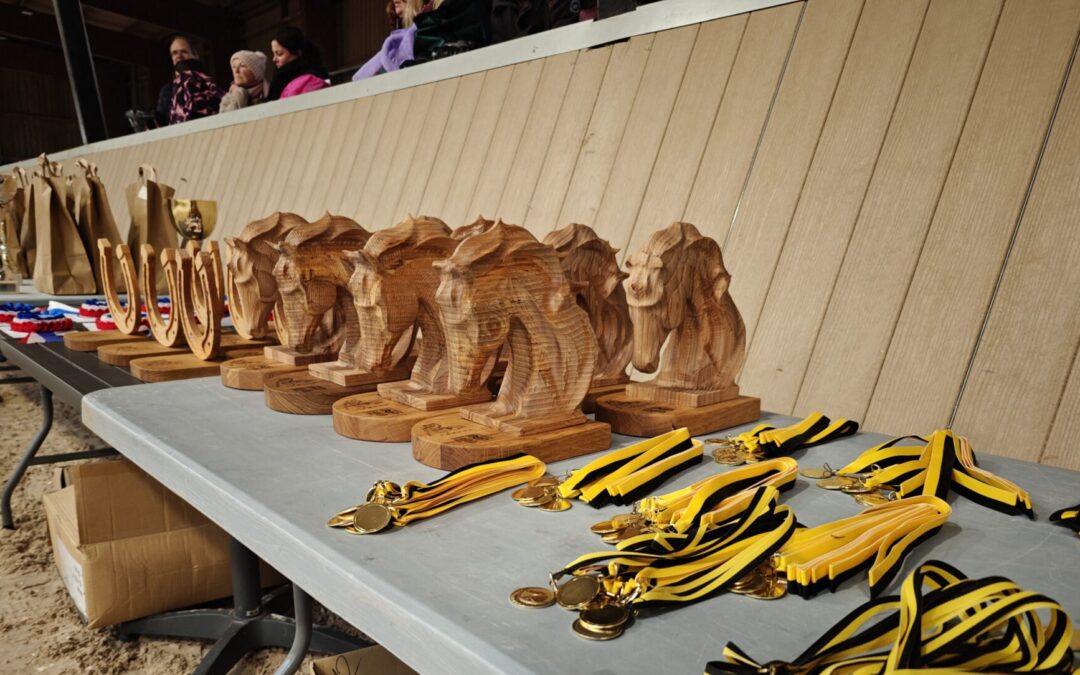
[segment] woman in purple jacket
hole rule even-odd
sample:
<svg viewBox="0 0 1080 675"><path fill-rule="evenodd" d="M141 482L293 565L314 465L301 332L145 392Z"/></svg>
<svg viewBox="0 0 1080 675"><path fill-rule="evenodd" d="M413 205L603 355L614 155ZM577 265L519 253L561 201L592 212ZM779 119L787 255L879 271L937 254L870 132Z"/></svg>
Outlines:
<svg viewBox="0 0 1080 675"><path fill-rule="evenodd" d="M375 75L400 69L403 63L412 59L414 54L413 50L416 34L415 18L418 14L435 9L441 4L443 0L433 0L423 3L419 0L389 0L387 7L387 12L394 27L380 50L353 75L352 80L357 81Z"/></svg>

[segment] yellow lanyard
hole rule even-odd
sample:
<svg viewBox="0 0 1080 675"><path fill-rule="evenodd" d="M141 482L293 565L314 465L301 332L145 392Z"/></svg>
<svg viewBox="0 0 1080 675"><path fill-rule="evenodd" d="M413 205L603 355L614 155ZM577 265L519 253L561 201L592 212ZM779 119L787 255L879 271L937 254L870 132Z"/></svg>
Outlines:
<svg viewBox="0 0 1080 675"><path fill-rule="evenodd" d="M1075 506L1055 511L1050 517L1050 521L1068 528L1080 535L1080 505Z"/></svg>
<svg viewBox="0 0 1080 675"><path fill-rule="evenodd" d="M794 674L799 673L916 673L1015 672L1070 673L1074 656L1069 646L1074 629L1063 607L1052 599L1027 590L1002 577L970 579L944 562L932 561L919 566L904 582L899 595L874 599L851 612L793 661L759 663L730 642L723 650L727 662L710 662L706 667L706 675L748 675L756 673ZM1048 613L1050 622L1044 622L1040 612Z"/></svg>
<svg viewBox="0 0 1080 675"><path fill-rule="evenodd" d="M891 440L868 450L836 473L843 475L869 474L863 482L867 488L874 489L885 486L896 486L899 496L922 495L933 495L943 499L952 491L980 504L1010 515L1024 514L1034 519L1034 513L1029 493L1015 484L978 467L970 444L966 438L957 436L950 430L937 430L928 438L910 436ZM900 445L899 442L914 439L919 445Z"/></svg>
<svg viewBox="0 0 1080 675"><path fill-rule="evenodd" d="M430 483L411 481L400 486L386 481L377 482L368 494L366 503L340 512L330 519L328 526L342 528L353 534L366 534L379 531L391 525L402 526L414 521L432 517L464 503L531 481L544 475L545 463L530 455L519 454L509 458L474 464L453 471Z"/></svg>
<svg viewBox="0 0 1080 675"><path fill-rule="evenodd" d="M736 465L746 462L754 462L769 457L788 455L797 450L822 444L838 438L854 434L859 427L857 422L846 419L832 421L821 413L815 411L799 422L782 428L776 428L766 424L761 424L746 432L723 439L708 439L707 442L719 445L713 454L716 463Z"/></svg>

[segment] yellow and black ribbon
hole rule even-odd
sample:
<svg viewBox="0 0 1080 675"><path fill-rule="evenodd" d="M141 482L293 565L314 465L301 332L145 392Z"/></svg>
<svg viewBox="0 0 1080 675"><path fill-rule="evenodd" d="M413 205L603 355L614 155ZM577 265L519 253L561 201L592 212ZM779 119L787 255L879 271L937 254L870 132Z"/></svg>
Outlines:
<svg viewBox="0 0 1080 675"><path fill-rule="evenodd" d="M785 427L779 428L766 424L761 424L746 432L716 442L729 447L748 457L752 457L757 459L788 455L797 450L815 446L856 433L859 427L857 422L847 419L832 421L822 413L815 411L799 422Z"/></svg>
<svg viewBox="0 0 1080 675"><path fill-rule="evenodd" d="M843 475L865 475L864 484L871 489L894 486L899 496L932 495L945 499L952 491L982 505L1010 515L1026 515L1034 520L1034 512L1029 494L1017 485L978 467L975 456L967 439L947 430L937 430L928 438L909 436L896 438L869 449L836 473Z"/></svg>
<svg viewBox="0 0 1080 675"><path fill-rule="evenodd" d="M793 661L758 662L730 642L724 649L725 662L709 662L706 667L706 675L748 675L762 673L789 675L819 673L904 673L922 670L941 673L991 672L1071 673L1074 654L1070 646L1074 627L1062 606L1050 598L1024 589L1003 576L971 580L945 562L931 561L920 566L904 582L899 595L879 597L853 610ZM1041 613L1049 614L1049 621L1044 621Z"/></svg>
<svg viewBox="0 0 1080 675"><path fill-rule="evenodd" d="M1059 510L1050 515L1050 521L1070 529L1075 533L1080 534L1080 505L1075 506Z"/></svg>

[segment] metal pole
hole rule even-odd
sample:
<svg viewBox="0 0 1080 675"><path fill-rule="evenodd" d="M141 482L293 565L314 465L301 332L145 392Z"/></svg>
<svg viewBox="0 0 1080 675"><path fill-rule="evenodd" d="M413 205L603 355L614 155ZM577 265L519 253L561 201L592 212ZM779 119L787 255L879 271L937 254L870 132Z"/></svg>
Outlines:
<svg viewBox="0 0 1080 675"><path fill-rule="evenodd" d="M290 649L286 657L275 672L275 675L292 675L298 671L309 649L313 632L312 603L311 598L294 582L293 587L295 626L294 638Z"/></svg>
<svg viewBox="0 0 1080 675"><path fill-rule="evenodd" d="M0 502L0 513L2 513L2 526L7 529L15 529L11 509L11 502L14 491L47 437L53 422L53 393L44 386L40 386L40 393L42 412L42 422L37 433L28 446L21 460L7 479Z"/></svg>
<svg viewBox="0 0 1080 675"><path fill-rule="evenodd" d="M89 143L107 139L108 135L106 130L102 104L80 2L79 0L53 0L53 3L83 143Z"/></svg>
<svg viewBox="0 0 1080 675"><path fill-rule="evenodd" d="M259 573L259 559L253 552L234 538L230 536L230 563L234 604L234 612L238 618L248 618L256 616L262 612L261 601L261 593Z"/></svg>

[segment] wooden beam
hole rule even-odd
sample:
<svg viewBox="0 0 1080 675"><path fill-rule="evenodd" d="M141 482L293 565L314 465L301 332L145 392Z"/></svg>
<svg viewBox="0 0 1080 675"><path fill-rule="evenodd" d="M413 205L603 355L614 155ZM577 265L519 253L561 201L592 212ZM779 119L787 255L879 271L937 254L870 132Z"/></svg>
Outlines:
<svg viewBox="0 0 1080 675"><path fill-rule="evenodd" d="M95 57L133 64L151 66L154 58L168 64L168 56L165 48L155 48L155 44L126 34L111 31L99 27L87 26L87 33L93 53ZM26 16L14 5L0 4L0 34L60 47L61 43L55 17L41 12Z"/></svg>

